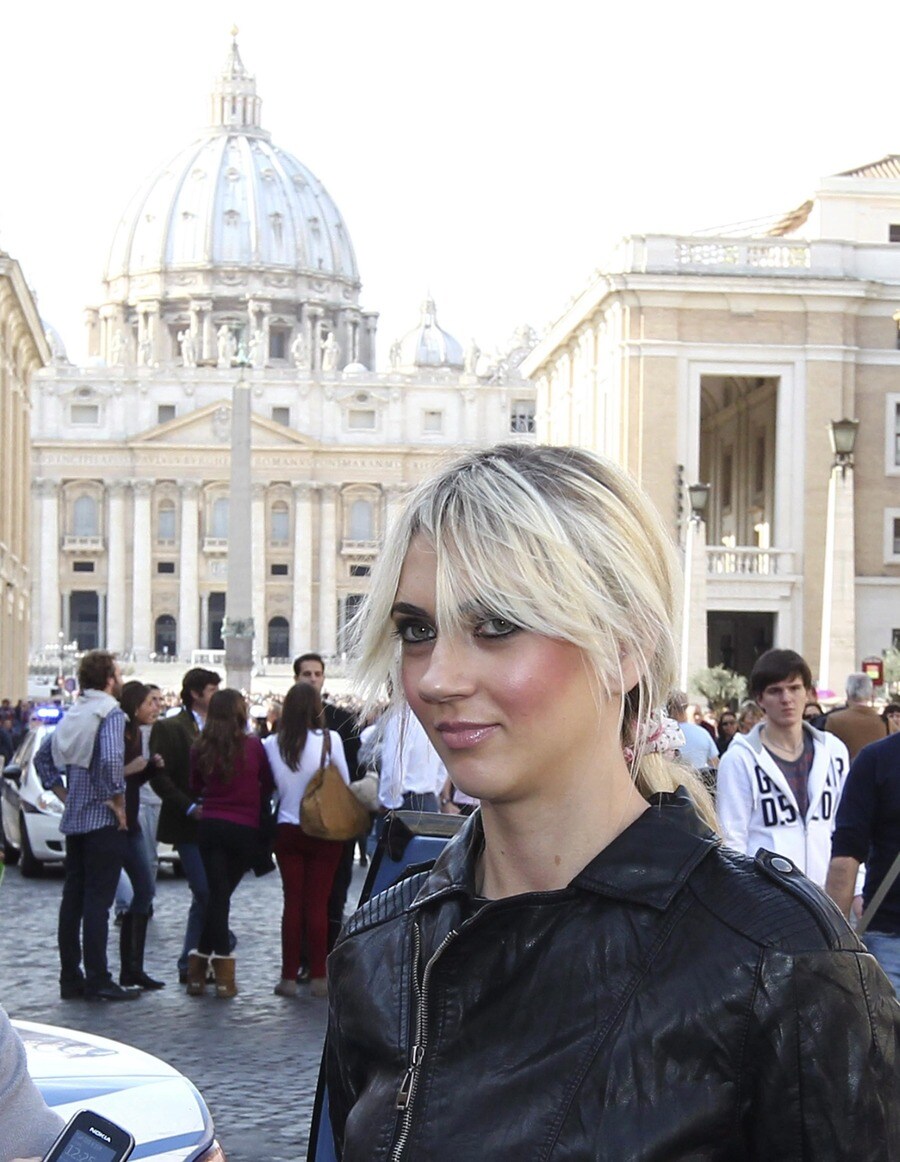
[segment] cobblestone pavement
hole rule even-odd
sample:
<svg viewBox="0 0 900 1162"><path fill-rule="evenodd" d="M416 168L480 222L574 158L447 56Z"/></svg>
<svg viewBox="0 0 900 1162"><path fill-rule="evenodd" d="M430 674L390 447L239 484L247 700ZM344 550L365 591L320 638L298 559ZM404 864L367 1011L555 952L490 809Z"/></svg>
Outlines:
<svg viewBox="0 0 900 1162"><path fill-rule="evenodd" d="M187 882L161 871L144 964L150 974L166 980L167 987L128 1004L100 1004L59 1000L55 929L62 883L62 870L48 870L42 879L26 880L11 866L0 888L0 1000L12 1016L70 1027L121 1040L166 1060L189 1077L201 1091L214 1117L217 1135L230 1162L297 1162L306 1157L308 1133L326 1021L326 1002L310 997L305 988L297 999L276 997L272 990L279 977L281 886L277 871L259 880L248 874L232 899L232 926L238 938L237 963L238 998L227 1002L211 996L188 998L177 983L176 960L180 950L189 898ZM110 967L118 969L118 929L110 927ZM356 899L366 872L355 864L351 901Z"/></svg>

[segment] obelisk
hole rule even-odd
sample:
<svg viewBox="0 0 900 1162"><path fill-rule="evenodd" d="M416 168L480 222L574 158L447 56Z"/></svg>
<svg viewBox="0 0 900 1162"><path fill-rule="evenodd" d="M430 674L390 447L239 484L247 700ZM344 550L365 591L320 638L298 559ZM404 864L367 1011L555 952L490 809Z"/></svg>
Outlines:
<svg viewBox="0 0 900 1162"><path fill-rule="evenodd" d="M222 632L225 643L226 685L250 693L254 632L252 613L251 546L251 412L250 389L244 378L244 367L240 364L239 376L233 388L232 403L229 518L228 532L226 609Z"/></svg>

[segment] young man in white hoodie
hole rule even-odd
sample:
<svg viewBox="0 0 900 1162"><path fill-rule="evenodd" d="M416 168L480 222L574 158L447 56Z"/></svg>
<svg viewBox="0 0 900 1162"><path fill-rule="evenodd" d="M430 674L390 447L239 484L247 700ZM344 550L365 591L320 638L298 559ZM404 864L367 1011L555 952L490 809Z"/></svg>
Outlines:
<svg viewBox="0 0 900 1162"><path fill-rule="evenodd" d="M747 735L737 734L722 758L718 769L716 807L726 844L753 857L761 847L787 858L819 886L824 886L829 863L836 811L850 762L846 747L835 735L817 730L803 720L803 710L813 681L806 661L793 650L772 649L758 658L750 677L750 695L765 712L766 718Z"/></svg>

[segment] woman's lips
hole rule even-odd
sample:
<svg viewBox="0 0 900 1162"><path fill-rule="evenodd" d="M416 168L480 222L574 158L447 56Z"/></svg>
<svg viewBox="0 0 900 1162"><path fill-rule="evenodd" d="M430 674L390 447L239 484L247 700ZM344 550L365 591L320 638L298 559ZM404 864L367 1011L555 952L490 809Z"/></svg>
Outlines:
<svg viewBox="0 0 900 1162"><path fill-rule="evenodd" d="M450 750L461 750L470 748L479 744L500 728L497 724L482 724L467 722L440 723L436 728L441 735L443 741Z"/></svg>

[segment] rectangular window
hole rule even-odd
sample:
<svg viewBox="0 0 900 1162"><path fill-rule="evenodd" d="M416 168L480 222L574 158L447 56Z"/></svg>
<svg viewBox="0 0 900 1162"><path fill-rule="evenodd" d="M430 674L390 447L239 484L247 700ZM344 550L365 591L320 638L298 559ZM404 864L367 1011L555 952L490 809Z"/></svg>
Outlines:
<svg viewBox="0 0 900 1162"><path fill-rule="evenodd" d="M892 633L892 649L900 649L900 628L895 628L891 631Z"/></svg>
<svg viewBox="0 0 900 1162"><path fill-rule="evenodd" d="M347 426L349 430L356 431L373 431L376 427L376 411L368 409L351 409L347 414Z"/></svg>
<svg viewBox="0 0 900 1162"><path fill-rule="evenodd" d="M90 561L75 561L73 564L73 572L84 573L93 573L95 568L94 562Z"/></svg>
<svg viewBox="0 0 900 1162"><path fill-rule="evenodd" d="M890 508L884 510L884 564L900 564L900 508Z"/></svg>
<svg viewBox="0 0 900 1162"><path fill-rule="evenodd" d="M271 418L273 422L289 427L290 425L290 407L276 406L271 408Z"/></svg>
<svg viewBox="0 0 900 1162"><path fill-rule="evenodd" d="M369 565L350 565L349 572L351 577L369 577L371 569Z"/></svg>
<svg viewBox="0 0 900 1162"><path fill-rule="evenodd" d="M269 358L283 360L287 358L287 341L288 333L286 329L278 328L271 328L269 332Z"/></svg>
<svg viewBox="0 0 900 1162"><path fill-rule="evenodd" d="M270 568L271 576L288 576L289 572L289 566L285 563L273 563Z"/></svg>
<svg viewBox="0 0 900 1162"><path fill-rule="evenodd" d="M426 434L440 434L443 430L443 412L438 410L428 410L423 413L423 432Z"/></svg>
<svg viewBox="0 0 900 1162"><path fill-rule="evenodd" d="M517 400L512 402L510 413L510 433L530 434L535 432L535 402L531 400Z"/></svg>
<svg viewBox="0 0 900 1162"><path fill-rule="evenodd" d="M893 461L895 467L900 467L900 402L894 404L893 425Z"/></svg>
<svg viewBox="0 0 900 1162"><path fill-rule="evenodd" d="M175 563L171 561L159 561L157 564L157 574L175 574Z"/></svg>
<svg viewBox="0 0 900 1162"><path fill-rule="evenodd" d="M900 242L900 224L889 224L889 242L894 243Z"/></svg>
<svg viewBox="0 0 900 1162"><path fill-rule="evenodd" d="M73 404L71 407L71 422L74 424L97 424L99 421L99 406L95 404Z"/></svg>
<svg viewBox="0 0 900 1162"><path fill-rule="evenodd" d="M175 405L169 404L160 404L157 409L157 424L163 424L175 419L176 415L176 409Z"/></svg>

